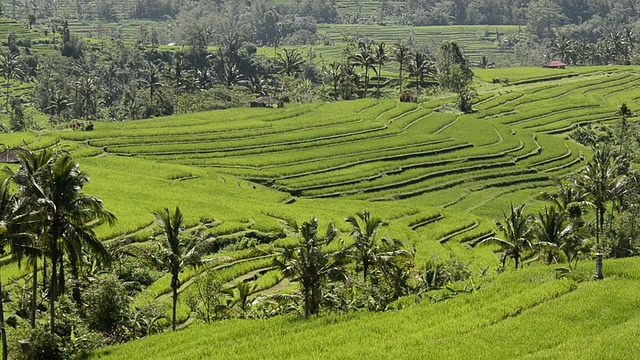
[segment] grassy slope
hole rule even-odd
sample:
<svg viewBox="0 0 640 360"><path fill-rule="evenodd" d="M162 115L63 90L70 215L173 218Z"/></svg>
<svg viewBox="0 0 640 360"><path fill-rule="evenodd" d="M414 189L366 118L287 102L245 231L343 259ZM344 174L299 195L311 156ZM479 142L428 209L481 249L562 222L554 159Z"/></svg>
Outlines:
<svg viewBox="0 0 640 360"><path fill-rule="evenodd" d="M251 359L272 358L284 359L347 358L370 358L374 359L403 358L465 359L472 358L629 358L640 349L637 341L629 341L639 334L640 319L638 309L640 302L635 285L639 279L640 259L628 259L605 262L606 277L605 281L580 283L565 279L556 279L549 267L538 266L482 279L482 289L472 294L463 294L451 300L434 304L426 302L394 312L384 313L360 313L343 316L329 316L305 321L293 318L279 318L251 321L233 320L210 325L200 324L179 332L160 335L99 351L93 358L106 359L166 359L235 358ZM591 262L581 264L581 271L589 272L592 266Z"/></svg>

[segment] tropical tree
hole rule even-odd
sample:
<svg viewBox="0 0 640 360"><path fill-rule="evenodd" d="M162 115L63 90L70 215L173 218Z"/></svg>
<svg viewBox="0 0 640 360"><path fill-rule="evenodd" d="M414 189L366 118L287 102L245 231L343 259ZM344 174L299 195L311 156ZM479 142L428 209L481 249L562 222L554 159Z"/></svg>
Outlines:
<svg viewBox="0 0 640 360"><path fill-rule="evenodd" d="M382 66L389 60L389 56L387 54L385 50L385 43L381 41L375 48L375 50L372 55L375 63L379 69L375 70L377 77L377 98L380 98L380 85Z"/></svg>
<svg viewBox="0 0 640 360"><path fill-rule="evenodd" d="M420 52L416 52L411 57L408 65L408 69L410 73L410 76L414 76L415 80L416 92L420 91L419 90L419 86L425 83L424 82L425 78L435 78L437 73L437 69L434 62L427 54Z"/></svg>
<svg viewBox="0 0 640 360"><path fill-rule="evenodd" d="M619 154L626 154L625 143L625 133L627 129L627 118L633 116L632 112L625 102L620 105L618 110L616 111L616 115L621 117L621 124L620 129L621 133L620 140L620 145Z"/></svg>
<svg viewBox="0 0 640 360"><path fill-rule="evenodd" d="M497 244L501 246L503 250L503 254L501 258L502 268L504 268L507 257L513 258L515 262L515 268L518 269L523 253L533 249L531 239L533 234L532 217L525 214L525 204L518 207L512 204L508 216L503 210L503 215L504 221L496 221L497 228L504 233L505 237L504 239L496 237L490 237L479 242L478 245L489 242Z"/></svg>
<svg viewBox="0 0 640 360"><path fill-rule="evenodd" d="M88 120L92 116L96 114L98 107L98 94L99 90L97 85L93 77L89 76L83 76L80 80L76 81L74 85L74 89L80 94L81 100L82 110L85 120Z"/></svg>
<svg viewBox="0 0 640 360"><path fill-rule="evenodd" d="M573 227L569 220L568 212L559 210L553 205L544 207L543 211L539 212L535 220L534 230L537 240L535 245L541 249L547 263L561 262L564 260L560 255L561 251L564 252L566 259L569 263L573 260L571 251L565 251L568 243L568 240L572 233Z"/></svg>
<svg viewBox="0 0 640 360"><path fill-rule="evenodd" d="M403 76L404 66L410 62L411 56L410 49L406 44L399 42L394 45L392 58L399 64L399 73L398 75L400 92L402 93L403 89L403 82L404 78Z"/></svg>
<svg viewBox="0 0 640 360"><path fill-rule="evenodd" d="M164 236L159 239L154 239L160 251L158 256L152 255L151 258L152 262L160 268L168 271L171 276L172 302L172 329L176 331L178 289L180 285L179 274L188 266L196 267L202 264L202 255L212 250L214 245L214 239L195 236L185 239L180 236L183 230L183 217L179 207L178 206L172 215L167 207L162 212L153 212L157 223L160 227ZM226 260L221 258L220 261Z"/></svg>
<svg viewBox="0 0 640 360"><path fill-rule="evenodd" d="M2 70L2 74L6 81L6 95L5 110L8 110L10 92L11 88L11 80L22 80L25 74L20 66L19 57L17 54L10 53L6 55L0 55L0 69Z"/></svg>
<svg viewBox="0 0 640 360"><path fill-rule="evenodd" d="M585 194L586 198L595 207L596 213L596 278L603 279L602 268L602 252L601 245L605 218L605 214L609 202L613 200L617 194L623 190L626 180L626 175L618 175L616 170L617 154L607 145L600 145L596 150L592 160L588 162L581 172L576 177L576 185L580 187Z"/></svg>
<svg viewBox="0 0 640 360"><path fill-rule="evenodd" d="M574 41L567 37L566 35L562 34L556 40L553 46L552 51L552 55L563 62L567 63L571 63L575 55L574 50Z"/></svg>
<svg viewBox="0 0 640 360"><path fill-rule="evenodd" d="M62 118L62 114L73 106L73 104L70 100L69 96L63 93L58 89L57 89L52 92L51 98L45 111L52 112L53 114L52 118L56 118L55 123L60 123Z"/></svg>
<svg viewBox="0 0 640 360"><path fill-rule="evenodd" d="M149 91L149 100L152 105L154 100L155 95L159 93L160 88L164 87L161 77L162 71L162 66L158 63L148 62L147 65L146 71L143 78L139 80L143 87Z"/></svg>
<svg viewBox="0 0 640 360"><path fill-rule="evenodd" d="M367 211L363 211L358 213L354 216L347 217L345 220L351 227L350 235L354 237L355 241L353 245L355 260L362 264L363 276L363 280L366 282L370 267L376 263L379 246L377 234L381 227L386 226L386 223L381 218L373 216Z"/></svg>
<svg viewBox="0 0 640 360"><path fill-rule="evenodd" d="M247 312L249 308L249 297L253 294L258 290L258 285L254 283L250 284L243 282L239 282L234 289L229 289L227 293L233 298L232 305L238 305L243 317L246 317Z"/></svg>
<svg viewBox="0 0 640 360"><path fill-rule="evenodd" d="M323 72L325 83L329 83L333 88L333 95L335 100L337 100L339 95L338 89L342 80L342 64L338 62L333 62L329 64L327 69Z"/></svg>
<svg viewBox="0 0 640 360"><path fill-rule="evenodd" d="M108 263L110 258L102 243L96 237L91 224L97 222L115 223L116 217L105 209L100 198L85 195L81 189L89 182L89 177L79 169L79 165L72 160L70 154L60 151L44 150L37 154L28 150L21 155L19 170L11 177L18 186L22 196L34 199L37 204L38 217L42 220L41 227L44 239L47 244L49 257L52 265L50 289L49 293L51 334L55 329L55 303L57 296L64 289L63 254L66 253L70 263L73 277L78 280L78 262L84 247L88 248L100 262ZM77 302L81 302L79 289L74 285L73 296ZM58 277L58 264L60 264L60 277Z"/></svg>
<svg viewBox="0 0 640 360"><path fill-rule="evenodd" d="M305 222L300 226L295 222L290 222L287 226L299 236L299 242L293 247L285 248L281 257L273 261L281 269L285 275L300 282L304 305L304 315L306 319L311 315L319 313L326 283L330 280L346 280L345 267L346 253L345 248L335 251L329 251L325 248L337 237L338 233L332 222L323 236L318 234L318 220L314 218L310 222Z"/></svg>
<svg viewBox="0 0 640 360"><path fill-rule="evenodd" d="M495 62L491 61L484 55L483 55L480 60L477 61L473 64L476 66L482 69L492 68L495 66Z"/></svg>
<svg viewBox="0 0 640 360"><path fill-rule="evenodd" d="M365 72L365 81L363 97L367 97L367 94L369 86L369 73L370 69L375 68L375 64L376 64L372 48L372 43L362 40L358 44L359 52L353 55L352 59L356 65L362 67Z"/></svg>
<svg viewBox="0 0 640 360"><path fill-rule="evenodd" d="M295 76L303 71L304 61L298 50L296 49L289 50L285 48L282 53L278 53L277 65L281 74L287 76Z"/></svg>

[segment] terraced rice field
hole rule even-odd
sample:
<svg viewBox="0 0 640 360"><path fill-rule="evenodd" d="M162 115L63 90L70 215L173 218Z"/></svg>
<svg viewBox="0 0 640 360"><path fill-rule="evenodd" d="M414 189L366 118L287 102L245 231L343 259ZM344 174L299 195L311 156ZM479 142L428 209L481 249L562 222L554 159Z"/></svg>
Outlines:
<svg viewBox="0 0 640 360"><path fill-rule="evenodd" d="M478 279L481 291L460 294L452 299L436 303L426 301L399 311L380 313L363 312L341 316L325 316L306 320L278 317L262 321L231 320L210 325L199 324L183 331L165 334L101 350L91 357L98 359L145 359L151 357L162 359L224 358L261 359L265 358L298 359L361 358L373 359L402 358L459 359L479 358L574 359L594 358L601 359L617 359L634 358L640 349L636 340L639 325L637 309L640 304L635 284L638 280L638 258L607 261L607 278L603 281L578 283L569 279L556 279L548 267L534 266L518 271ZM592 263L580 265L580 271L591 270Z"/></svg>
<svg viewBox="0 0 640 360"><path fill-rule="evenodd" d="M552 189L553 180L579 169L591 152L567 138L567 133L581 124L616 121L615 110L624 100L634 109L638 98L633 89L640 81L640 73L634 68L586 68L571 76L551 72L546 80L507 86L479 82L480 95L471 115L448 110L452 97L434 98L419 104L400 103L392 99L324 103L302 106L288 105L283 109L244 108L121 123L97 123L95 132L63 132L27 135L26 141L38 148L58 144L72 152L92 178L87 191L100 197L121 220L115 228L98 228L99 235L109 243L125 238L133 246L146 246L147 236L156 231L150 211L178 205L185 211L190 229L204 228L229 245L251 240L279 245L293 240L280 237L284 219L303 221L314 215L324 222L335 221L349 243L344 218L364 208L390 221L386 236L399 238L416 249L418 265L435 255L447 258L453 254L478 270L497 263L491 248L473 249L474 243L495 233L493 222L510 203L530 202L539 191ZM262 293L290 290L297 285L288 283L271 264L274 248L265 244L259 257L253 249L235 250L231 264L214 265L228 288L243 280L260 282ZM157 301L168 304L169 280L166 276L137 296L136 305ZM181 276L184 291L207 267L186 270ZM180 303L180 321L189 322L188 307ZM14 134L2 140L9 144L19 144L22 138ZM480 73L480 77L500 77L500 69ZM537 75L536 71L523 69L522 81ZM20 268L6 273L19 277Z"/></svg>

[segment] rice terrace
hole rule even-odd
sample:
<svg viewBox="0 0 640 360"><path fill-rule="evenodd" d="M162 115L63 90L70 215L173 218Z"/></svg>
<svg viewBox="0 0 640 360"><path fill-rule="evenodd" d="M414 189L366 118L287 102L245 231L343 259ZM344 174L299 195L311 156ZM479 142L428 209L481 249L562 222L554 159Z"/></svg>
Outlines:
<svg viewBox="0 0 640 360"><path fill-rule="evenodd" d="M600 0L587 8L559 0L535 0L518 3L422 1L280 0L251 1L104 0L0 1L0 243L0 345L5 359L584 359L631 359L640 351L640 272L638 222L640 215L640 125L640 53L636 25L640 15L631 4L626 11Z"/></svg>

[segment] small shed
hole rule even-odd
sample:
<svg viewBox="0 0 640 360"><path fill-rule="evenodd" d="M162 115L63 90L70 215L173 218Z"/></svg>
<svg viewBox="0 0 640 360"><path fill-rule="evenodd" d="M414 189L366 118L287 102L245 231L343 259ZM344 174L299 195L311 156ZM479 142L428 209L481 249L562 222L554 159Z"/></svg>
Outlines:
<svg viewBox="0 0 640 360"><path fill-rule="evenodd" d="M269 97L270 96L261 96L251 102L251 107L265 107L280 108L284 107L284 105L283 101Z"/></svg>
<svg viewBox="0 0 640 360"><path fill-rule="evenodd" d="M566 69L564 68L568 65L567 64L560 61L552 61L542 67L548 68L561 69Z"/></svg>
<svg viewBox="0 0 640 360"><path fill-rule="evenodd" d="M20 159L20 154L26 152L24 149L20 148L12 148L6 150L2 152L0 152L0 163L4 163L15 164L19 163Z"/></svg>

